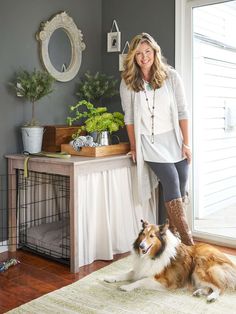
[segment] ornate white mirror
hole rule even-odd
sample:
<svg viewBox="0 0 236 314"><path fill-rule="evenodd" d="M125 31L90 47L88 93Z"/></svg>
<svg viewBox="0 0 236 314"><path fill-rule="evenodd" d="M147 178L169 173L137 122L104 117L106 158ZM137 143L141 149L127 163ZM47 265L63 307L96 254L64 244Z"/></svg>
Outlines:
<svg viewBox="0 0 236 314"><path fill-rule="evenodd" d="M85 48L85 45L83 41L83 36L81 31L77 27L73 20L65 11L56 15L46 22L41 23L40 30L36 33L36 38L39 42L40 46L40 52L43 64L46 69L55 79L59 81L64 82L68 81L74 78L78 72L81 64L82 58L82 52Z"/></svg>

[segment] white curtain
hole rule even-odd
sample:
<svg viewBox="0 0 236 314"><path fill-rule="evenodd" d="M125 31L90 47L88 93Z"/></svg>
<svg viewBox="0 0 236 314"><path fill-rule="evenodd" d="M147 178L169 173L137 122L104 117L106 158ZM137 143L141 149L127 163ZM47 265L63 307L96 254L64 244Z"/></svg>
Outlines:
<svg viewBox="0 0 236 314"><path fill-rule="evenodd" d="M79 237L78 241L79 263L80 267L90 263L98 259L109 260L113 258L113 254L128 252L132 249L132 245L141 227L140 219L144 219L154 223L156 222L156 197L154 196L150 203L143 209L137 202L137 181L135 167L123 167L121 168L79 175L78 180L78 227Z"/></svg>

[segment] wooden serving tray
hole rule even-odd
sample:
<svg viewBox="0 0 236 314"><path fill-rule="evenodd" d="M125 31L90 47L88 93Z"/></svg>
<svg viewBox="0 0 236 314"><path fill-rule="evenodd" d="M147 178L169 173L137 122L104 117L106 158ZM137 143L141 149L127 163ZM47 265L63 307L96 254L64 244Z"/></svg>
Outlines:
<svg viewBox="0 0 236 314"><path fill-rule="evenodd" d="M101 157L113 155L125 154L129 152L130 150L130 146L128 142L123 142L118 144L112 145L103 146L91 147L82 147L80 151L76 151L70 144L61 144L61 151L64 152L68 153L72 155L82 156L93 157Z"/></svg>

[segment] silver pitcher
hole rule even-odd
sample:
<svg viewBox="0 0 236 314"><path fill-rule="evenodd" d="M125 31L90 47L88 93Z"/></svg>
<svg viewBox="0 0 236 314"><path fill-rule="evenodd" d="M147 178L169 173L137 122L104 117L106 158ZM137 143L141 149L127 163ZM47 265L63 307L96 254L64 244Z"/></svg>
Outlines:
<svg viewBox="0 0 236 314"><path fill-rule="evenodd" d="M111 145L111 136L109 131L101 131L103 132L99 132L97 135L97 137L96 142L101 145L104 146Z"/></svg>

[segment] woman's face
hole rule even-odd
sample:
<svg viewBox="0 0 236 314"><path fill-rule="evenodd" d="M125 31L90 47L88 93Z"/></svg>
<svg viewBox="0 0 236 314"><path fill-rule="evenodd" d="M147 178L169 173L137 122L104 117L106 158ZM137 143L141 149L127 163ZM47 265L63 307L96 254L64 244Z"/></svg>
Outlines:
<svg viewBox="0 0 236 314"><path fill-rule="evenodd" d="M153 48L148 44L149 43L143 42L138 47L135 54L135 59L137 63L141 69L142 72L145 72L150 71L152 65L154 61L154 52Z"/></svg>

